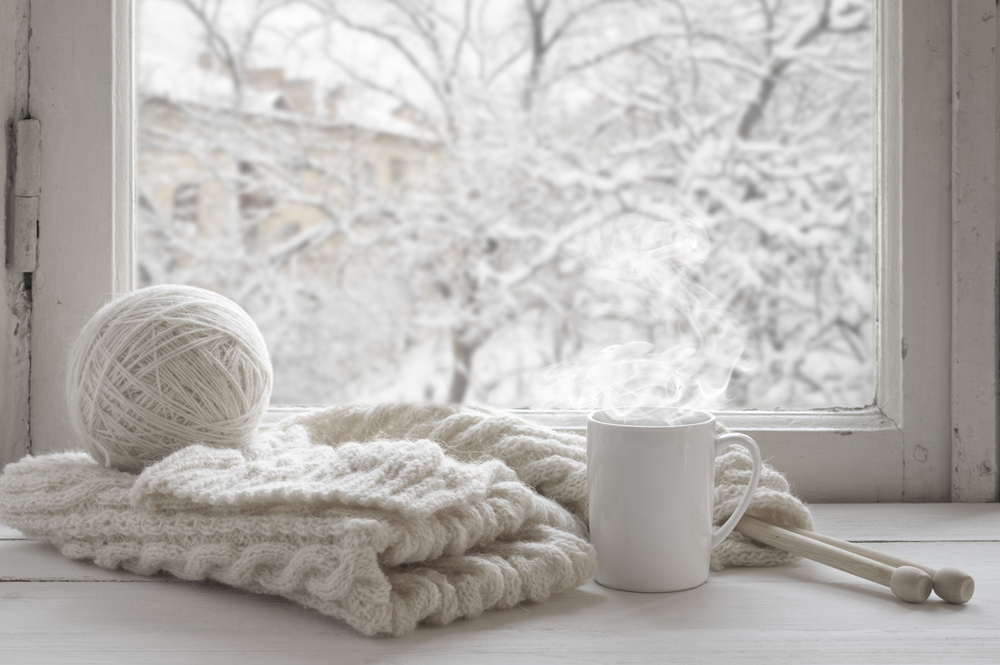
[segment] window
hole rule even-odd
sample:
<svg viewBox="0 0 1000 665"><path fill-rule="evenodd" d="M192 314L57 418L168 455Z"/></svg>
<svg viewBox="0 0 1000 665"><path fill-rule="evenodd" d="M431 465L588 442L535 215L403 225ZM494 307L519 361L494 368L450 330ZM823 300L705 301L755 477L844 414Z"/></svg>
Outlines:
<svg viewBox="0 0 1000 665"><path fill-rule="evenodd" d="M139 194L197 176L222 195L199 243L172 235L152 217L140 216L138 264L142 276L220 289L259 320L274 363L277 405L418 398L424 394L503 407L592 408L595 396L681 402L724 408L862 406L873 402L871 299L871 6L869 2L686 0L672 3L491 0L400 5L394 0L331 3L137 0ZM312 241L289 244L270 231L243 251L223 230L273 227L300 218ZM336 100L333 105L300 104L279 114L271 109L274 94L295 91L302 100ZM379 187L351 180L349 164L357 159L378 166ZM265 270L277 253L284 257L279 270ZM170 266L162 258L175 253L183 259ZM450 64L432 54L453 52Z"/></svg>
<svg viewBox="0 0 1000 665"><path fill-rule="evenodd" d="M954 24L949 7L938 2L886 0L877 4L876 22L879 45L877 197L877 403L865 409L726 413L724 423L752 434L775 466L785 472L808 501L909 501L986 498L997 499L995 379L974 377L974 365L985 366L987 375L995 375L995 260L972 255L994 245L993 190L977 189L959 178L955 206L962 225L987 209L988 241L966 244L960 227L957 233L953 307L952 216L952 39L960 43L954 81L963 93L955 118L955 170L989 169L985 181L993 183L993 159L975 161L976 149L993 156L995 6L994 2L956 2ZM39 269L33 277L31 431L34 452L56 450L69 436L68 426L56 415L62 412L60 369L66 342L105 297L132 287L131 221L134 217L131 86L131 3L126 0L98 0L70 5L38 0L32 3L30 111L43 126L43 195L40 214ZM579 415L557 412L549 421L579 427ZM979 86L965 89L962 76L973 67ZM980 430L974 437L951 442L955 427L961 433ZM966 113L987 118L978 129ZM988 398L977 404L973 388ZM987 313L978 323L970 310ZM978 213L968 208L975 199Z"/></svg>

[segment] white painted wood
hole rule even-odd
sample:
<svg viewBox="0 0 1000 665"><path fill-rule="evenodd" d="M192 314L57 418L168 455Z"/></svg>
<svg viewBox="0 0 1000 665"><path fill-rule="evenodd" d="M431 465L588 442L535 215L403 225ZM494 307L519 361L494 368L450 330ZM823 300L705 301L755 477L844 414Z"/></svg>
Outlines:
<svg viewBox="0 0 1000 665"><path fill-rule="evenodd" d="M885 588L808 560L776 568L737 568L711 574L709 582L695 590L671 594L636 594L609 590L591 582L536 604L529 604L441 627L423 627L403 638L370 639L359 636L338 622L279 598L248 594L219 585L150 579L145 582L113 581L93 565L67 560L50 547L33 541L0 541L0 663L18 665L29 663L276 663L351 662L460 664L471 663L816 663L995 663L1000 643L1000 569L995 565L1000 555L1000 505L899 505L816 505L816 521L851 540L859 528L885 531L893 541L880 544L878 549L916 561L960 566L975 577L979 589L967 606L950 605L934 597L919 606L899 601ZM904 523L919 531L923 522L950 522L954 540L910 542Z"/></svg>
<svg viewBox="0 0 1000 665"><path fill-rule="evenodd" d="M29 343L30 299L25 287L25 276L17 270L5 269L0 277L0 467L23 456L29 448ZM0 208L6 221L14 215L14 198L8 190L8 156L14 137L11 131L15 122L27 114L26 62L28 26L26 18L28 6L27 0L0 0L0 117L3 127L0 158ZM0 255L6 259L8 245L16 241L5 232L0 237ZM5 225L6 230L12 232L14 227Z"/></svg>
<svg viewBox="0 0 1000 665"><path fill-rule="evenodd" d="M994 199L996 188L996 14L996 0L952 0L953 94L952 239L953 268L952 291L952 481L951 498L956 501L997 501L1000 496L1000 471L997 453L997 414L998 356L996 343L997 325L997 220Z"/></svg>
<svg viewBox="0 0 1000 665"><path fill-rule="evenodd" d="M590 583L544 602L438 628L428 627L400 639L366 639L327 618L279 599L253 596L210 585L95 583L6 583L0 595L3 604L18 609L0 628L0 657L10 663L231 663L379 662L452 664L483 663L722 663L995 663L998 636L996 603L974 600L961 615L938 599L916 606L895 599L887 590L844 574L834 579L824 578L826 567L809 562L793 567L798 578L785 583L753 580L761 570L741 570L714 576L706 585L677 596L637 598Z"/></svg>
<svg viewBox="0 0 1000 665"><path fill-rule="evenodd" d="M42 195L39 216L38 267L32 283L31 443L34 454L71 447L72 437L66 414L64 391L64 368L68 347L91 314L106 300L132 288L133 255L132 222L134 215L132 81L132 4L130 0L31 0L31 75L29 101L31 116L39 120L45 132L42 142Z"/></svg>
<svg viewBox="0 0 1000 665"><path fill-rule="evenodd" d="M946 501L950 492L950 411L949 407L950 325L950 168L951 146L950 121L950 4L937 0L874 2L876 10L881 82L876 92L877 126L876 149L876 255L877 303L876 340L879 369L875 402L902 434L902 458L898 461L903 483L900 501Z"/></svg>
<svg viewBox="0 0 1000 665"><path fill-rule="evenodd" d="M812 506L816 530L837 538L869 543L946 541L953 542L1000 539L1000 504L830 504Z"/></svg>
<svg viewBox="0 0 1000 665"><path fill-rule="evenodd" d="M71 560L61 555L56 548L45 542L21 538L8 540L0 539L0 558L3 562L0 577L3 581L52 581L56 580L78 582L143 582L150 583L167 581L181 583L185 582L168 574L149 576L142 576L123 571L114 571L99 567L90 562Z"/></svg>

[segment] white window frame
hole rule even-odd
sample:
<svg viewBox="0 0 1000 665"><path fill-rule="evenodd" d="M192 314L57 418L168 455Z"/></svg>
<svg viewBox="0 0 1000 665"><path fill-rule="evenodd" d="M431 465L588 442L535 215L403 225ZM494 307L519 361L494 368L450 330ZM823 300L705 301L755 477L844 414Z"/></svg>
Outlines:
<svg viewBox="0 0 1000 665"><path fill-rule="evenodd" d="M992 0L876 0L874 28L878 36L876 103L876 326L877 388L875 404L861 409L723 412L722 423L755 436L769 462L788 476L798 493L809 502L997 501L997 222L995 210L996 5ZM65 416L62 373L68 345L91 313L112 296L133 289L135 199L133 9L131 0L31 0L29 113L42 123L42 194L39 214L38 267L32 278L30 390L30 449L35 455L65 448L73 438ZM11 118L18 93L15 77L2 74L0 92L5 118ZM580 413L547 413L537 417L559 426L582 427ZM0 400L0 417L15 413L4 401L27 402L29 397L15 388ZM30 0L0 0L2 19ZM0 336L0 352L9 366L15 349ZM15 29L4 27L4 55ZM0 451L14 460L17 445ZM274 418L288 411L274 408Z"/></svg>

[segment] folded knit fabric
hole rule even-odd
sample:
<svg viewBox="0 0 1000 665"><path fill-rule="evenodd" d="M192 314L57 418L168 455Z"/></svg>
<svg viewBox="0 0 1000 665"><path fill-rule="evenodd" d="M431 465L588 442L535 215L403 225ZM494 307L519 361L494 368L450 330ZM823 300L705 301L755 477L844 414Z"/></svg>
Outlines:
<svg viewBox="0 0 1000 665"><path fill-rule="evenodd" d="M596 556L587 538L586 442L581 435L539 427L512 415L475 407L394 404L374 406L341 406L298 414L262 431L252 445L240 450L188 446L135 475L102 467L85 453L73 452L26 458L7 467L0 479L0 520L30 536L48 540L69 557L142 574L165 571L185 580L211 579L252 592L280 595L342 620L365 635L408 633L421 623L442 624L546 597L585 582L596 570ZM809 510L791 494L783 476L766 466L750 511L785 525L813 528ZM720 524L734 509L750 475L749 457L735 446L717 459L715 521ZM733 565L778 565L792 557L734 534L713 553L713 570Z"/></svg>

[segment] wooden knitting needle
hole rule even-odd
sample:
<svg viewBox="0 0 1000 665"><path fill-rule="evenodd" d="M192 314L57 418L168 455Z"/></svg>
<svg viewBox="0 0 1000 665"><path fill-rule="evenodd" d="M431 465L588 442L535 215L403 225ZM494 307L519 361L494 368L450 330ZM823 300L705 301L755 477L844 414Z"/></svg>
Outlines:
<svg viewBox="0 0 1000 665"><path fill-rule="evenodd" d="M963 604L969 601L973 595L975 587L974 580L969 574L952 567L936 569L860 545L802 529L793 526L783 527L789 531L842 549L894 567L910 566L922 570L932 577L934 593L947 602L955 604Z"/></svg>
<svg viewBox="0 0 1000 665"><path fill-rule="evenodd" d="M922 603L929 597L933 584L931 577L924 571L911 566L901 566L897 568L804 536L744 514L734 530L758 541L838 569L890 588L894 595L907 602Z"/></svg>

